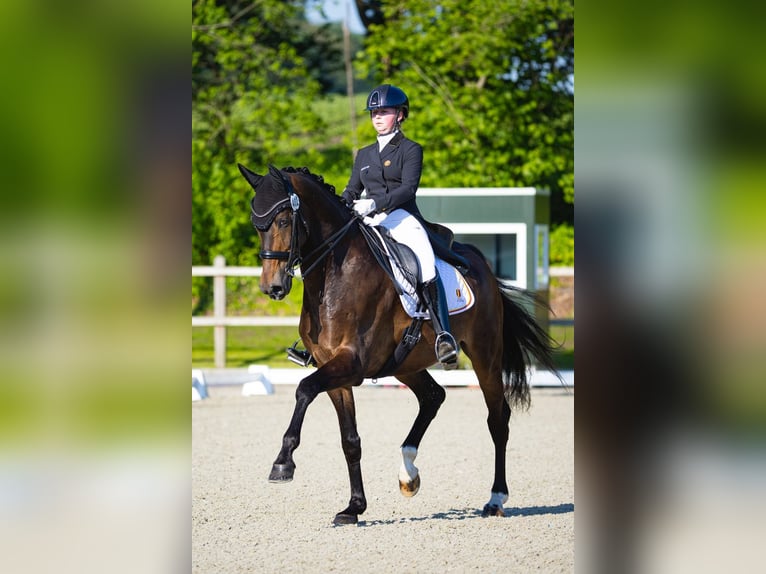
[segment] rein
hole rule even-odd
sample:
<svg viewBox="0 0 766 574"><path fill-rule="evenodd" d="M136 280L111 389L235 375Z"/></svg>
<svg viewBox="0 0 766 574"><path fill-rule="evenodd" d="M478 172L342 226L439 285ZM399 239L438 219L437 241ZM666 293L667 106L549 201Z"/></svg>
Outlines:
<svg viewBox="0 0 766 574"><path fill-rule="evenodd" d="M313 256L320 250L325 249L325 250L302 274L303 278L318 265L325 257L331 253L336 244L344 237L354 223L359 221L355 218L351 218L348 222L344 224L341 228L329 237L306 257L309 258Z"/></svg>
<svg viewBox="0 0 766 574"><path fill-rule="evenodd" d="M304 259L309 259L321 252L318 258L302 273L302 277L308 275L333 249L338 242L343 238L358 219L353 217L306 256L302 257L300 253L300 247L298 235L298 221L301 220L308 236L308 227L300 211L300 200L288 178L281 176L289 197L274 204L267 213L277 213L288 207L288 202L292 212L292 227L289 251L281 251L261 250L259 256L263 259L286 260L286 274L295 277L295 268L301 265ZM251 211L255 216L254 198L251 202Z"/></svg>

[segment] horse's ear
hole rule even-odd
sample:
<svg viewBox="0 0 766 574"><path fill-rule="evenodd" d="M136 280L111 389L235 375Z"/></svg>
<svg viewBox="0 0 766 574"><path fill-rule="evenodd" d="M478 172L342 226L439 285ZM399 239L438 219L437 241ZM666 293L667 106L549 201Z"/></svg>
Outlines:
<svg viewBox="0 0 766 574"><path fill-rule="evenodd" d="M241 164L237 163L239 170L243 176L250 184L254 188L256 188L264 177L253 172Z"/></svg>
<svg viewBox="0 0 766 574"><path fill-rule="evenodd" d="M285 177L280 170L277 169L274 165L270 164L269 165L269 172L272 176L281 180L285 180Z"/></svg>

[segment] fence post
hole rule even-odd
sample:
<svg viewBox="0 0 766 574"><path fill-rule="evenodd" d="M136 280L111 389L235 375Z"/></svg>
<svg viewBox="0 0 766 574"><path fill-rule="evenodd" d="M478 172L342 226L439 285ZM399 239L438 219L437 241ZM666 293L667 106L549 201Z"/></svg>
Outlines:
<svg viewBox="0 0 766 574"><path fill-rule="evenodd" d="M223 320L226 315L226 283L225 268L226 264L225 257L221 255L217 255L214 259L214 267L221 268L221 273L214 276L213 281L214 311L214 315L216 319ZM226 328L224 324L214 326L214 358L216 368L225 368L226 360Z"/></svg>

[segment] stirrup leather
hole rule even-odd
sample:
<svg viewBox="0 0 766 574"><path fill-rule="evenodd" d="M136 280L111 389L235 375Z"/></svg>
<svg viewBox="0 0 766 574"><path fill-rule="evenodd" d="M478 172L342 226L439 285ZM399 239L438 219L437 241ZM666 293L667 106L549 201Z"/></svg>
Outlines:
<svg viewBox="0 0 766 574"><path fill-rule="evenodd" d="M421 285L421 292L422 298L428 310L436 337L434 347L436 358L446 371L457 367L458 345L449 328L449 316L443 286L437 272L435 279Z"/></svg>

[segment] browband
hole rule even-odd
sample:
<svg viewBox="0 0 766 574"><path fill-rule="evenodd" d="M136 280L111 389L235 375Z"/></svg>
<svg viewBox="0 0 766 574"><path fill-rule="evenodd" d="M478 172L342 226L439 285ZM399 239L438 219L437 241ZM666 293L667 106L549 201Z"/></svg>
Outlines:
<svg viewBox="0 0 766 574"><path fill-rule="evenodd" d="M255 228L261 231L266 231L271 225L274 219L278 213L290 206L290 198L288 197L279 201L270 207L265 213L261 214L256 212L254 203L255 201L255 196L251 200L251 221Z"/></svg>

